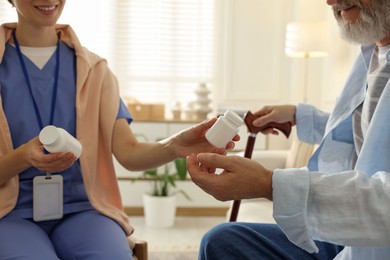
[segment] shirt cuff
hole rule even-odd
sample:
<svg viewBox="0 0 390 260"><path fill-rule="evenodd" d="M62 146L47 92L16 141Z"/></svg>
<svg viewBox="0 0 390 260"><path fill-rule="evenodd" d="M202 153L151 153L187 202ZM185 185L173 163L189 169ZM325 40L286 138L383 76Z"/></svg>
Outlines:
<svg viewBox="0 0 390 260"><path fill-rule="evenodd" d="M317 253L319 250L310 235L309 228L307 224L307 200L309 192L309 171L305 168L298 169L275 169L273 175L273 216L276 222L292 243L310 253Z"/></svg>
<svg viewBox="0 0 390 260"><path fill-rule="evenodd" d="M311 140L307 140L307 137L310 136L312 129L312 128L307 126L313 126L313 108L311 105L303 104L299 104L297 105L296 116L296 123L297 135L299 140L304 141L310 143Z"/></svg>

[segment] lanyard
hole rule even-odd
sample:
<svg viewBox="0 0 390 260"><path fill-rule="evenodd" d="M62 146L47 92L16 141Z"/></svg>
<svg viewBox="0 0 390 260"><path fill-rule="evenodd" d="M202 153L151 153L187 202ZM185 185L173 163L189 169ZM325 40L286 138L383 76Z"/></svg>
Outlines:
<svg viewBox="0 0 390 260"><path fill-rule="evenodd" d="M13 34L13 38L16 48L17 53L22 67L25 79L29 88L29 90L33 103L35 112L39 125L40 129L43 129L43 124L41 116L39 112L38 106L36 101L33 95L32 87L29 75L23 58L21 50L14 31ZM57 43L56 56L55 78L54 85L54 87L52 96L51 107L50 119L49 124L51 125L53 124L54 116L54 112L56 103L58 84L59 74L60 54L59 56L60 51L59 50L60 46L59 43L59 39Z"/></svg>

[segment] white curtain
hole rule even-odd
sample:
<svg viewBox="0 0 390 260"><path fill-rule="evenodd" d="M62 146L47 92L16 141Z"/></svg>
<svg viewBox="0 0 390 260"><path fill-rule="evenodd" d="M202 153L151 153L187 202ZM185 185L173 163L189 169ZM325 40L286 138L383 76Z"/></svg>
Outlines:
<svg viewBox="0 0 390 260"><path fill-rule="evenodd" d="M144 102L160 102L164 103L176 101L187 102L195 98L193 91L201 82L213 83L214 55L214 0L117 0L116 16L115 49L115 68L122 87L122 95L134 97Z"/></svg>

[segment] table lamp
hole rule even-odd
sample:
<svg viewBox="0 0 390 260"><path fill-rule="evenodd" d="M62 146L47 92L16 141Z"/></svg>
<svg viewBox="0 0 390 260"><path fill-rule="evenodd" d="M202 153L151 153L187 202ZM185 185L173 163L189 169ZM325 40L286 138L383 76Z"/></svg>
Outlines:
<svg viewBox="0 0 390 260"><path fill-rule="evenodd" d="M307 101L307 94L308 72L308 58L322 57L327 56L328 52L328 48L330 41L329 23L322 21L295 21L287 24L286 33L285 52L288 57L297 58L304 58L305 62L304 73L304 77L303 102L306 103Z"/></svg>

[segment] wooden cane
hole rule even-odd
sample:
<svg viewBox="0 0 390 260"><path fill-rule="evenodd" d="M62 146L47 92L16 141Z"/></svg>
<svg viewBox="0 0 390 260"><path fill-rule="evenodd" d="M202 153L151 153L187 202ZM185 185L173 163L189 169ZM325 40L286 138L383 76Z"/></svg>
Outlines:
<svg viewBox="0 0 390 260"><path fill-rule="evenodd" d="M257 133L269 128L280 130L284 135L288 138L291 132L291 123L287 122L282 124L271 122L261 127L255 127L252 123L257 117L249 111L244 115L244 122L248 129L248 138L244 155L245 158L251 158L253 151L256 139ZM231 212L229 222L236 222L241 201L242 200L234 200Z"/></svg>

